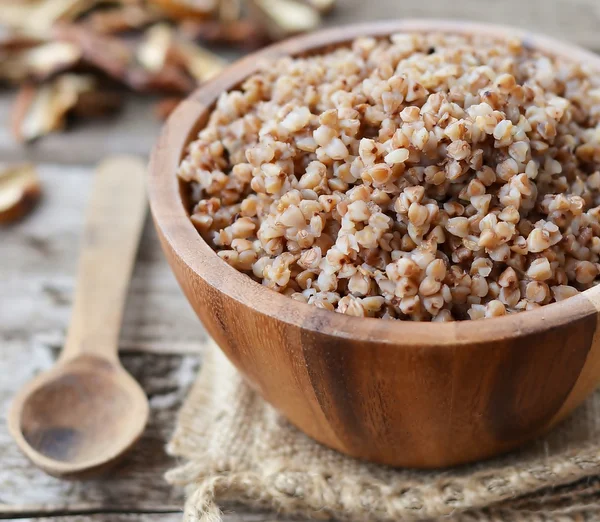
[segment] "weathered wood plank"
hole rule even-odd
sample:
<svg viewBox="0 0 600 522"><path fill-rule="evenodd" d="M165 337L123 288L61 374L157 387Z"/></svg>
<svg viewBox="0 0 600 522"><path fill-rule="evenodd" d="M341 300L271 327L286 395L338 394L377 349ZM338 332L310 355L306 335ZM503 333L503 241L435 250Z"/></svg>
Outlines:
<svg viewBox="0 0 600 522"><path fill-rule="evenodd" d="M0 303L0 332L6 337L23 340L33 338L34 342L58 347L62 344L64 333L69 322L74 279L83 217L91 180L91 168L56 166L46 166L39 168L44 188L44 199L38 208L22 222L12 227L0 229L1 260L0 285L2 296ZM208 340L203 328L183 296L163 256L151 223L148 219L130 289L121 339L121 349L128 350L142 348L146 351L188 353L196 351Z"/></svg>

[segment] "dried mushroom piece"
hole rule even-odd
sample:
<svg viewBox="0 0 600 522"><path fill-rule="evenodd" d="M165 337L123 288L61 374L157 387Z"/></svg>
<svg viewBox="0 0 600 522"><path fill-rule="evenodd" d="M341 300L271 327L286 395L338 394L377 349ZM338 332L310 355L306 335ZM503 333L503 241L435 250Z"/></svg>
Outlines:
<svg viewBox="0 0 600 522"><path fill-rule="evenodd" d="M158 13L154 10L144 6L132 4L109 9L95 11L86 16L84 23L87 27L96 32L102 34L112 34L141 29L156 21L160 18Z"/></svg>
<svg viewBox="0 0 600 522"><path fill-rule="evenodd" d="M171 64L166 64L161 70L156 72L149 71L141 67L133 68L127 72L126 80L129 87L134 90L140 92L157 92L178 93L185 94L191 92L195 86L194 81L182 70L178 67Z"/></svg>
<svg viewBox="0 0 600 522"><path fill-rule="evenodd" d="M82 54L77 46L69 42L55 41L46 43L15 53L7 53L4 59L0 59L0 80L16 83L26 80L43 80L61 71L72 68L80 61Z"/></svg>
<svg viewBox="0 0 600 522"><path fill-rule="evenodd" d="M65 41L74 42L80 46L82 52L83 60L99 69L111 77L140 92L159 91L182 93L190 92L194 86L194 82L183 70L167 61L164 55L168 50L171 30L168 26L161 24L148 29L147 36L137 50L130 47L121 40L110 36L96 34L82 27L71 25L61 25L55 29L57 37Z"/></svg>
<svg viewBox="0 0 600 522"><path fill-rule="evenodd" d="M136 48L136 59L147 71L154 72L159 71L166 65L169 51L173 44L173 31L167 24L156 24L148 29L145 34L142 43Z"/></svg>
<svg viewBox="0 0 600 522"><path fill-rule="evenodd" d="M94 89L96 90L85 91L80 93L76 103L71 112L76 116L84 118L95 118L107 116L121 109L123 102L123 98L120 92L113 91L109 91L102 89Z"/></svg>
<svg viewBox="0 0 600 522"><path fill-rule="evenodd" d="M50 28L55 21L36 17L35 12L38 7L37 2L16 2L5 0L0 5L0 9L2 13L2 24L5 26L17 31L21 34L37 36L44 38L48 36Z"/></svg>
<svg viewBox="0 0 600 522"><path fill-rule="evenodd" d="M92 91L95 87L95 79L90 76L83 76L72 74L65 74L58 77L53 82L37 86L30 84L25 85L19 93L13 109L12 120L12 131L17 140L23 142L29 142L63 127L67 113L75 107L82 93Z"/></svg>
<svg viewBox="0 0 600 522"><path fill-rule="evenodd" d="M128 83L133 89L141 91L164 91L180 93L186 93L192 90L194 86L193 80L180 63L172 59L172 51L174 44L174 33L170 26L163 24L157 24L148 29L145 34L145 38L135 51L135 56L138 66L129 70L127 78Z"/></svg>
<svg viewBox="0 0 600 522"><path fill-rule="evenodd" d="M218 6L218 0L148 0L151 4L161 9L167 15L172 18L181 20L190 19L204 19L210 17L216 10Z"/></svg>
<svg viewBox="0 0 600 522"><path fill-rule="evenodd" d="M170 78L174 81L172 90L182 92L190 91L194 86L190 78L194 79L199 82L206 81L222 70L226 63L216 55L190 42L177 38L171 27L165 24L157 24L147 31L145 40L138 48L136 52L137 61L142 65L145 71L156 77Z"/></svg>
<svg viewBox="0 0 600 522"><path fill-rule="evenodd" d="M281 39L294 34L310 31L315 29L320 25L321 19L318 11L309 5L295 0L250 0L250 6L254 15L263 22L268 33L274 39Z"/></svg>
<svg viewBox="0 0 600 522"><path fill-rule="evenodd" d="M21 51L31 48L44 43L44 39L22 34L14 30L0 24L0 59L10 53ZM2 4L0 4L0 9L2 8Z"/></svg>
<svg viewBox="0 0 600 522"><path fill-rule="evenodd" d="M335 6L336 0L302 0L307 3L316 9L323 14L329 13Z"/></svg>
<svg viewBox="0 0 600 522"><path fill-rule="evenodd" d="M60 41L72 43L80 49L83 60L102 71L109 76L123 82L127 76L127 72L134 59L132 50L122 41L116 38L105 35L96 34L85 27L71 24L60 24L53 29L54 37Z"/></svg>
<svg viewBox="0 0 600 522"><path fill-rule="evenodd" d="M178 41L173 47L171 52L174 59L183 65L188 73L199 82L203 82L208 80L220 73L227 63L217 55L197 45L188 42Z"/></svg>
<svg viewBox="0 0 600 522"><path fill-rule="evenodd" d="M242 14L242 0L220 0L218 8L218 17L219 21L224 22L232 22L240 19Z"/></svg>
<svg viewBox="0 0 600 522"><path fill-rule="evenodd" d="M41 185L36 171L33 165L27 164L22 165L17 165L0 169L0 223L4 224L16 221L28 213L35 205L39 201L41 194Z"/></svg>
<svg viewBox="0 0 600 522"><path fill-rule="evenodd" d="M12 132L17 141L22 142L27 142L49 133L58 128L58 123L62 118L62 114L59 119L56 115L55 105L53 97L53 89L51 85L45 85L38 87L31 84L25 84L21 88L18 94L12 110L12 120L11 124Z"/></svg>
<svg viewBox="0 0 600 522"><path fill-rule="evenodd" d="M3 24L16 29L26 34L45 38L50 36L53 25L61 21L71 21L100 2L96 0L41 0L25 2L6 0L0 4Z"/></svg>
<svg viewBox="0 0 600 522"><path fill-rule="evenodd" d="M43 20L50 26L56 22L63 21L72 21L82 14L86 11L91 9L101 2L101 0L47 0L36 3L38 6L34 14L39 20Z"/></svg>
<svg viewBox="0 0 600 522"><path fill-rule="evenodd" d="M271 39L265 30L264 26L256 21L248 18L229 22L221 22L217 20L211 20L199 22L188 21L181 24L180 28L182 33L191 40L200 40L211 43L240 47L246 49L255 49L269 43Z"/></svg>

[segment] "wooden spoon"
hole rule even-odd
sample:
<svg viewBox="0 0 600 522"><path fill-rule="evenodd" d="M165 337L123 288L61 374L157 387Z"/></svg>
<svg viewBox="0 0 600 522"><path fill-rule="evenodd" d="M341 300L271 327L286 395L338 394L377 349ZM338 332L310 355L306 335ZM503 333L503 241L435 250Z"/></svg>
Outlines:
<svg viewBox="0 0 600 522"><path fill-rule="evenodd" d="M52 475L74 477L99 471L114 461L134 444L141 435L147 421L149 409L147 398L139 385L122 367L118 358L118 340L127 290L146 213L145 166L139 158L120 156L105 160L97 169L83 239L72 320L63 351L54 368L38 376L21 390L13 402L8 419L11 433L28 458L35 464Z"/></svg>

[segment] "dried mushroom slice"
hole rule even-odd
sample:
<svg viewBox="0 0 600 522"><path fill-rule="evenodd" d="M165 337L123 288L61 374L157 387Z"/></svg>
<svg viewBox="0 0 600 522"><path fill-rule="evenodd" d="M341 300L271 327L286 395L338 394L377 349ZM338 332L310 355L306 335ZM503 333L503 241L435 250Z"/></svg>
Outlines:
<svg viewBox="0 0 600 522"><path fill-rule="evenodd" d="M134 90L143 92L154 91L162 91L182 93L187 93L193 89L194 83L183 70L167 61L163 54L168 52L171 29L166 25L153 26L146 32L150 34L141 45L141 50L132 49L121 40L110 36L94 34L86 28L72 25L63 25L56 28L57 37L63 40L78 43L82 51L83 59L87 62L101 70L111 77L120 81Z"/></svg>
<svg viewBox="0 0 600 522"><path fill-rule="evenodd" d="M57 72L74 66L81 59L81 51L74 44L67 42L49 42L25 52L25 61L30 74L37 79L42 79Z"/></svg>
<svg viewBox="0 0 600 522"><path fill-rule="evenodd" d="M220 73L227 63L220 57L204 48L192 43L179 41L175 45L172 50L172 55L174 59L181 63L188 73L200 83L208 80Z"/></svg>
<svg viewBox="0 0 600 522"><path fill-rule="evenodd" d="M46 0L38 3L38 7L35 12L35 16L39 19L46 21L50 27L55 23L61 21L72 21L85 12L95 7L102 0Z"/></svg>
<svg viewBox="0 0 600 522"><path fill-rule="evenodd" d="M136 48L136 59L147 71L154 72L159 72L166 65L169 52L173 44L173 32L169 26L165 24L156 24L148 29L145 34L142 43Z"/></svg>
<svg viewBox="0 0 600 522"><path fill-rule="evenodd" d="M26 35L14 30L0 24L0 60L5 56L11 53L22 51L44 43L44 40L30 35ZM1 8L1 0L0 1L0 10Z"/></svg>
<svg viewBox="0 0 600 522"><path fill-rule="evenodd" d="M149 0L151 4L161 9L164 13L170 17L181 20L190 19L204 19L210 17L216 10L218 6L218 0Z"/></svg>
<svg viewBox="0 0 600 522"><path fill-rule="evenodd" d="M100 0L45 0L32 2L18 1L4 2L1 7L3 24L17 29L26 34L45 38L50 36L53 25L61 21L73 21L81 14L97 5Z"/></svg>
<svg viewBox="0 0 600 522"><path fill-rule="evenodd" d="M106 116L120 110L123 104L123 96L119 92L97 89L86 91L80 93L76 103L71 112L76 116L84 118L96 118Z"/></svg>
<svg viewBox="0 0 600 522"><path fill-rule="evenodd" d="M33 165L27 164L22 165L17 165L0 169L0 223L4 224L16 221L25 215L33 208L40 198L41 194L41 185L36 171Z"/></svg>
<svg viewBox="0 0 600 522"><path fill-rule="evenodd" d="M12 122L12 131L18 141L29 142L63 127L67 113L76 106L81 93L93 90L95 86L95 78L88 76L82 76L71 74L65 74L56 78L53 82L39 86L28 84L24 86L19 93L13 109Z"/></svg>
<svg viewBox="0 0 600 522"><path fill-rule="evenodd" d="M40 19L34 16L36 9L39 7L36 2L27 2L23 1L15 2L6 0L0 4L0 8L2 13L2 24L5 26L15 30L22 34L32 35L39 34L42 38L46 36L54 20L49 23L47 19Z"/></svg>
<svg viewBox="0 0 600 522"><path fill-rule="evenodd" d="M143 92L164 92L185 94L191 92L195 85L194 81L182 70L178 67L172 64L167 63L160 71L155 72L149 71L140 66L129 70L126 77L126 81L130 88L136 91Z"/></svg>
<svg viewBox="0 0 600 522"><path fill-rule="evenodd" d="M189 78L193 78L198 82L205 81L221 71L224 66L225 62L216 55L192 43L177 38L173 30L167 24L157 24L147 31L145 40L138 48L136 52L137 61L142 65L149 78L156 80L169 78L172 83L170 90L184 92L191 90L194 86ZM142 72L136 71L135 74L142 76Z"/></svg>
<svg viewBox="0 0 600 522"><path fill-rule="evenodd" d="M194 86L194 82L179 63L175 62L171 57L174 35L172 28L165 24L156 24L146 31L144 39L135 52L137 66L130 69L127 76L128 84L134 89L140 91L165 91L181 93L186 93L192 90Z"/></svg>
<svg viewBox="0 0 600 522"><path fill-rule="evenodd" d="M180 28L182 33L186 35L190 40L200 40L211 43L238 46L247 49L254 49L266 44L270 41L270 37L266 32L264 26L256 20L248 18L229 22L221 22L217 20L213 20L198 22L189 21L181 24Z"/></svg>
<svg viewBox="0 0 600 522"><path fill-rule="evenodd" d="M274 39L280 39L298 33L310 31L315 29L320 25L321 19L318 11L309 5L295 0L251 0L250 5L252 9L252 13L264 24L270 36Z"/></svg>
<svg viewBox="0 0 600 522"><path fill-rule="evenodd" d="M134 59L132 50L122 41L116 38L105 35L96 34L84 26L80 26L69 24L60 24L54 28L54 35L58 40L76 45L80 50L84 61L99 69L109 76L122 82L126 80L128 70Z"/></svg>
<svg viewBox="0 0 600 522"><path fill-rule="evenodd" d="M132 4L134 5L125 5L110 9L98 10L91 13L85 18L85 25L94 31L101 34L114 34L143 28L159 19L159 15L156 11L140 5Z"/></svg>
<svg viewBox="0 0 600 522"><path fill-rule="evenodd" d="M324 14L330 12L333 8L335 6L336 0L302 0L307 3L319 11L319 12Z"/></svg>
<svg viewBox="0 0 600 522"><path fill-rule="evenodd" d="M232 22L240 19L242 14L242 0L220 0L218 8L218 17L219 21L224 22Z"/></svg>
<svg viewBox="0 0 600 522"><path fill-rule="evenodd" d="M69 42L55 41L46 43L15 53L9 53L4 60L0 61L0 80L17 83L28 79L43 80L59 72L71 68L77 64L81 58L81 52L77 46Z"/></svg>
<svg viewBox="0 0 600 522"><path fill-rule="evenodd" d="M31 84L25 84L21 88L18 94L12 110L12 132L16 139L21 142L27 142L49 133L57 128L60 120L56 115L55 105L53 95L54 90L52 85L35 86Z"/></svg>

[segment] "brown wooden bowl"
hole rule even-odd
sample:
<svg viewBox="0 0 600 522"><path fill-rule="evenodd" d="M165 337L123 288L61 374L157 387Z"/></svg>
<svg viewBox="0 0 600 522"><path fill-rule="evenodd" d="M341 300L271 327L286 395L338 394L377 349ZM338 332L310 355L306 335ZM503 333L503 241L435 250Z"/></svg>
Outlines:
<svg viewBox="0 0 600 522"><path fill-rule="evenodd" d="M539 435L574 409L596 386L600 378L600 335L598 328L600 285L570 299L527 312L493 319L434 324L351 317L319 309L275 293L229 266L216 255L191 224L175 172L185 149L203 125L219 94L233 88L257 69L261 60L307 53L344 43L363 35L381 36L406 31L465 33L483 33L496 36L517 35L534 47L600 67L600 57L580 48L550 39L492 25L423 20L364 24L321 31L271 46L232 65L217 78L198 89L170 118L155 149L150 168L149 192L155 223L168 260L188 300L214 339L251 385L294 424L316 440L349 455L391 465L428 468L453 465L488 457L511 449Z"/></svg>

